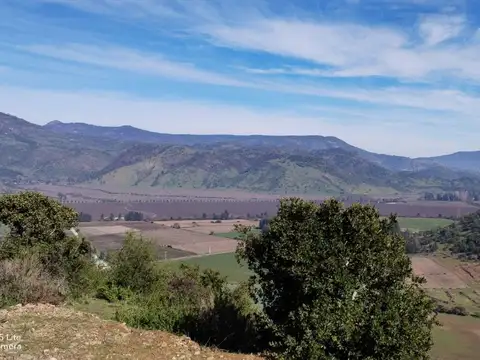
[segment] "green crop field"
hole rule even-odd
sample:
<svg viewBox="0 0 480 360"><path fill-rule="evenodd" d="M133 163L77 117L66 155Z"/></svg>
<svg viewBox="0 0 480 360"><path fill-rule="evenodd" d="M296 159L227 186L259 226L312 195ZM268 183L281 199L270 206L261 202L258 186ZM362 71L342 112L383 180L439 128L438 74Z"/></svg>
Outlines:
<svg viewBox="0 0 480 360"><path fill-rule="evenodd" d="M435 228L447 226L453 223L453 220L440 218L415 218L399 217L398 220L399 224L402 229L407 229L411 231L424 231L431 230Z"/></svg>
<svg viewBox="0 0 480 360"><path fill-rule="evenodd" d="M239 266L235 257L235 253L229 253L225 254L218 254L192 258L184 260L174 261L169 264L171 266L178 266L182 263L194 265L198 265L202 269L210 268L219 272L224 276L226 276L229 282L236 283L247 280L251 273L246 266Z"/></svg>
<svg viewBox="0 0 480 360"><path fill-rule="evenodd" d="M240 238L243 234L240 233L235 231L231 231L233 232L221 233L215 233L214 235L219 237L235 239Z"/></svg>

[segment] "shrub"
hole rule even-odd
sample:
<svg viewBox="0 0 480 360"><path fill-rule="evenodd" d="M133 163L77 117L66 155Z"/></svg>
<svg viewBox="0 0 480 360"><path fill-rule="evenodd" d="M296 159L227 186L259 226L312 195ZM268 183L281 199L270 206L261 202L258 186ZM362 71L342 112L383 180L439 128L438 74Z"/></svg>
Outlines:
<svg viewBox="0 0 480 360"><path fill-rule="evenodd" d="M89 242L84 239L66 235L66 230L77 227L78 221L78 214L72 209L62 205L55 200L39 193L26 191L17 194L0 196L0 222L8 225L10 231L0 245L0 260L8 260L21 259L31 256L35 256L49 276L54 279L63 278L71 295L78 296L85 291L90 291L95 285L91 282L94 278L91 259L93 249Z"/></svg>
<svg viewBox="0 0 480 360"><path fill-rule="evenodd" d="M129 300L129 306L124 306L117 310L115 318L130 326L153 330L153 329L186 334L194 340L208 345L212 345L234 351L244 351L251 352L263 349L260 344L266 344L261 329L261 317L257 314L258 310L254 305L245 286L230 289L225 278L220 276L218 272L211 270L200 271L198 266L192 266L182 265L179 271L170 273L163 272L151 288L151 292L133 295Z"/></svg>
<svg viewBox="0 0 480 360"><path fill-rule="evenodd" d="M204 344L214 346L231 351L249 353L257 353L266 350L268 343L268 339L265 325L259 309L254 304L248 293L247 287L243 284L233 289L226 287L222 287L222 289L215 298L213 306L202 310L196 313L185 316L180 326L180 331L187 334L195 341Z"/></svg>
<svg viewBox="0 0 480 360"><path fill-rule="evenodd" d="M6 260L0 261L0 307L12 305L20 303L22 304L31 303L42 303L59 304L65 300L67 289L65 281L60 278L53 278L45 269L36 256L30 255L23 258L19 258L11 260Z"/></svg>
<svg viewBox="0 0 480 360"><path fill-rule="evenodd" d="M154 246L150 241L146 240L141 236L138 236L132 232L128 232L126 236L124 243L121 249L111 257L111 282L116 286L129 288L134 291L141 292L150 292L152 285L156 282L157 272L155 267L156 257L156 250Z"/></svg>
<svg viewBox="0 0 480 360"><path fill-rule="evenodd" d="M98 287L95 296L98 299L105 300L111 303L119 301L124 301L132 298L135 294L128 288L120 287L110 282L102 284Z"/></svg>
<svg viewBox="0 0 480 360"><path fill-rule="evenodd" d="M469 314L465 307L460 306L448 307L442 304L438 304L435 309L436 314L437 313L442 313L454 315L463 316L468 316Z"/></svg>

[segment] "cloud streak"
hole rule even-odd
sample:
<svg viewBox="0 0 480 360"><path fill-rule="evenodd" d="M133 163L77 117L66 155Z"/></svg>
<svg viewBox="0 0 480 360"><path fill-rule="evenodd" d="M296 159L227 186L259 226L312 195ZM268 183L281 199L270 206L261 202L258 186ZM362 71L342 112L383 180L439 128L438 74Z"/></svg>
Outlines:
<svg viewBox="0 0 480 360"><path fill-rule="evenodd" d="M478 115L480 111L480 35L479 24L466 15L462 0L413 0L365 1L325 0L312 7L313 2L284 0L246 0L241 2L230 0L17 0L9 9L11 16L5 20L4 29L20 27L13 40L0 33L3 84L16 85L15 93L33 100L31 112L16 105L11 107L25 117L39 120L87 118L106 124L112 119L140 118L143 123L161 121L147 111L160 112L172 118L170 122L158 127L158 131L200 131L247 132L249 128L261 132L294 133L299 130L327 135L333 134L353 143L386 152L413 151L428 153L436 142L438 153L454 147L478 147L469 135L480 130ZM38 88L36 95L53 108L53 100L68 103L78 114L68 114L66 108L49 110L46 105L34 100L28 86ZM395 134L405 133L410 145L418 141L412 150L405 144L392 144ZM26 20L19 27L14 20L23 14ZM210 119L200 126L195 122L197 118ZM43 39L37 35L48 29L48 36ZM184 100L167 102L166 97ZM233 120L220 123L220 117ZM455 132L458 138L449 138Z"/></svg>
<svg viewBox="0 0 480 360"><path fill-rule="evenodd" d="M243 82L234 79L220 74L199 69L195 65L190 63L170 61L159 55L155 54L149 54L124 48L111 46L101 47L79 44L68 44L60 46L54 46L36 45L21 47L22 50L49 57L70 61L115 69L135 72L140 73L157 75L183 81L190 81L208 84L231 86L246 86Z"/></svg>

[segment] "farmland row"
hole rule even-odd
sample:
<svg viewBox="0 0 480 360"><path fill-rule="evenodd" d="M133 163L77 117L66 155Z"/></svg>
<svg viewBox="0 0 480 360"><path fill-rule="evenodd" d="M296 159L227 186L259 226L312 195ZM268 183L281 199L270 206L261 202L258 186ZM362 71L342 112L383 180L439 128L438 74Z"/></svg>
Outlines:
<svg viewBox="0 0 480 360"><path fill-rule="evenodd" d="M170 200L150 202L106 202L74 203L68 204L78 211L91 214L94 219L99 219L102 214L107 215L111 213L116 214L131 211L137 211L142 212L157 219L182 218L199 218L204 213L210 216L213 214L220 214L226 210L234 216L244 216L248 214L254 216L258 214L265 213L272 214L276 213L278 205L278 200L247 201L231 201L181 200ZM395 212L398 216L407 217L456 217L468 214L478 210L478 208L467 204L431 203L414 202L412 203L400 203L396 204L384 203L375 204L382 215L388 215ZM346 205L350 205L347 201Z"/></svg>

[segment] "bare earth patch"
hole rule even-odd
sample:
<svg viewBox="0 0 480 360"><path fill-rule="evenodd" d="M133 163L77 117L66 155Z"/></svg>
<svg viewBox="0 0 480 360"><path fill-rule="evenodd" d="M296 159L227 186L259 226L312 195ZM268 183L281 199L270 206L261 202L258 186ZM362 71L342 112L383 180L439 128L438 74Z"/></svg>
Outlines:
<svg viewBox="0 0 480 360"><path fill-rule="evenodd" d="M152 359L171 360L175 359L208 360L220 359L231 360L253 360L261 358L255 356L225 353L204 348L185 337L180 337L159 331L145 331L129 328L123 324L110 321L102 320L94 315L76 311L63 307L57 307L49 305L28 305L14 307L0 312L0 359L48 359L52 360L89 359ZM8 347L17 348L9 351Z"/></svg>
<svg viewBox="0 0 480 360"><path fill-rule="evenodd" d="M427 283L423 286L426 288L435 288L452 289L467 288L467 284L458 276L452 271L441 265L431 258L416 256L411 258L413 270L416 275L425 277Z"/></svg>

